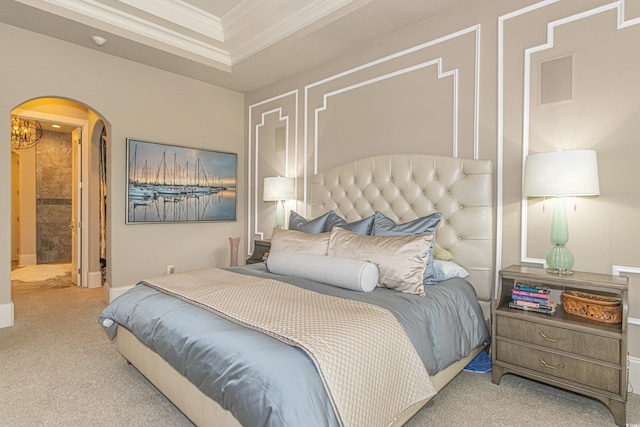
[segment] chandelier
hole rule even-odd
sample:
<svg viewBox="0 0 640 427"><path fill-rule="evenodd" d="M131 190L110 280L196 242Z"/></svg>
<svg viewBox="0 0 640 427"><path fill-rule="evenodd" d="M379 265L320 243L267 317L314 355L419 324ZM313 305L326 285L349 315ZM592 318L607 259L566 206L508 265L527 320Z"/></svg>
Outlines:
<svg viewBox="0 0 640 427"><path fill-rule="evenodd" d="M33 147L38 144L38 143L42 137L42 126L38 121L11 116L11 148L17 150L28 149Z"/></svg>

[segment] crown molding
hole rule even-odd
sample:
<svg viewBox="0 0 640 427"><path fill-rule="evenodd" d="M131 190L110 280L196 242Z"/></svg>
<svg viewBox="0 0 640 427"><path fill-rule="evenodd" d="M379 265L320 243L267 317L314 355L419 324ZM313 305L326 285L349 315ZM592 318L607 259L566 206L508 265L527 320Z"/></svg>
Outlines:
<svg viewBox="0 0 640 427"><path fill-rule="evenodd" d="M276 21L264 24L264 16L273 15L274 4L270 1L269 6L245 0L240 6L235 8L222 18L225 34L229 38L236 37L240 38L244 34L252 34L249 38L244 37L242 42L235 47L231 52L232 63L237 63L272 45L290 35L305 28L319 20L351 4L355 0L314 0L302 8L296 7L292 8L288 5L294 3L290 0L281 0L278 5L285 9L291 9L284 11ZM259 22L265 29L257 33L250 30Z"/></svg>
<svg viewBox="0 0 640 427"><path fill-rule="evenodd" d="M141 18L109 6L100 3L94 0L15 0L22 3L82 23L74 13L90 19L94 21L96 26L120 36L114 29L119 29L177 49L198 56L214 63L218 68L231 67L230 55L227 51ZM157 44L138 40L140 42L159 49ZM178 52L173 52L185 57Z"/></svg>
<svg viewBox="0 0 640 427"><path fill-rule="evenodd" d="M96 0L15 0L21 3L84 24L88 18L93 26L120 36L138 35L137 42L191 59L195 56L204 59L199 61L230 72L231 66L255 54L327 16L348 6L358 7L372 0L315 0L301 3L297 0L273 0L267 1L244 0L220 17L196 7L183 0L118 0L123 4L182 28L211 41L198 39L168 27L160 21L154 22L126 11L108 5ZM226 43L217 47L215 43Z"/></svg>
<svg viewBox="0 0 640 427"><path fill-rule="evenodd" d="M225 41L225 35L221 18L189 4L181 0L154 0L152 3L147 0L118 0L121 2L145 12L193 31L220 42Z"/></svg>

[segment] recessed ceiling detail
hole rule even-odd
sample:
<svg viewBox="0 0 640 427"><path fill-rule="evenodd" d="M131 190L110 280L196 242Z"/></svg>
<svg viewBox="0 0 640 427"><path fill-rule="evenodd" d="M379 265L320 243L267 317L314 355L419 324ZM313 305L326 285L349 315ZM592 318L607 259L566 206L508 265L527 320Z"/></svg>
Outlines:
<svg viewBox="0 0 640 427"><path fill-rule="evenodd" d="M188 77L240 91L251 91L338 57L367 44L471 0L233 0L13 0L0 2L0 22L19 27L92 49L98 48L91 40L91 36L99 35L110 41L99 48L104 54L117 56Z"/></svg>

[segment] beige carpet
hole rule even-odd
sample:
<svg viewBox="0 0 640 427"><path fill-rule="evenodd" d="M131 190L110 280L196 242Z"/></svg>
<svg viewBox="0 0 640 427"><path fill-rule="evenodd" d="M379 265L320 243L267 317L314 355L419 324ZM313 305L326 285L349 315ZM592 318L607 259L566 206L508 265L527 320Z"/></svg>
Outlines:
<svg viewBox="0 0 640 427"><path fill-rule="evenodd" d="M57 426L79 427L92 426L193 426L182 414L139 373L121 357L97 322L97 316L104 307L101 288L89 289L71 286L13 295L15 314L15 327L0 329L0 427ZM609 411L598 401L511 375L504 376L499 386L491 384L490 375L462 372L408 423L408 427L437 426L526 426L530 427L565 426L598 427L615 426ZM640 396L634 393L629 400L626 417L629 425L640 425Z"/></svg>

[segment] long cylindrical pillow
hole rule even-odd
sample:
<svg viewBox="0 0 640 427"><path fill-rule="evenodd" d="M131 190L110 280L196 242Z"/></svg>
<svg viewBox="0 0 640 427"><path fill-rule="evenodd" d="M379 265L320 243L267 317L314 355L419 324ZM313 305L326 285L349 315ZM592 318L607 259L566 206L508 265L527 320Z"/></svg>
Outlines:
<svg viewBox="0 0 640 427"><path fill-rule="evenodd" d="M343 258L292 252L279 251L269 255L267 262L267 267L272 273L295 276L355 291L370 292L374 290L378 283L378 269L375 264L363 261Z"/></svg>

